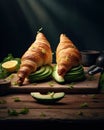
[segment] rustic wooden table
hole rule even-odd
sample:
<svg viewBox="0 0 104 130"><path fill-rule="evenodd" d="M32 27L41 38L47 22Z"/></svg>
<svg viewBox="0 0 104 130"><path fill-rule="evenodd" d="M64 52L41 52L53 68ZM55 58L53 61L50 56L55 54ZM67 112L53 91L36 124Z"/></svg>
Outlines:
<svg viewBox="0 0 104 130"><path fill-rule="evenodd" d="M32 98L30 94L10 94L2 96L0 96L0 126L4 128L8 128L9 127L14 129L15 128L19 128L24 126L26 128L43 128L44 126L50 128L54 127L53 128L57 125L57 127L62 128L69 128L67 127L73 128L77 128L79 127L84 128L91 127L93 124L93 127L103 127L104 119L104 94L102 93L98 93L94 94L66 94L65 97L58 102L54 104L41 104ZM11 115L8 113L8 110L13 110L17 112L19 112L24 109L24 108L29 110L28 113L25 114Z"/></svg>
<svg viewBox="0 0 104 130"><path fill-rule="evenodd" d="M59 128L63 129L72 128L92 128L90 127L97 128L103 128L104 126L104 92L100 91L99 85L99 74L94 76L92 81L89 77L84 81L73 85L73 89L70 88L69 85L61 85L51 82L51 86L49 82L44 83L29 85L31 84L22 87L14 86L9 87L10 91L0 96L0 128L9 128L13 129L18 128L25 128L32 129L41 128L56 129L56 125ZM31 97L30 92L33 91L37 91L37 90L41 92L50 90L53 91L63 91L66 93L65 97L58 102L54 104L41 104L39 103ZM4 88L1 84L1 92L6 92ZM28 110L28 112L24 114L22 113L20 114L21 111L24 112L23 110ZM16 114L18 113L18 115L14 115L10 115L10 111Z"/></svg>

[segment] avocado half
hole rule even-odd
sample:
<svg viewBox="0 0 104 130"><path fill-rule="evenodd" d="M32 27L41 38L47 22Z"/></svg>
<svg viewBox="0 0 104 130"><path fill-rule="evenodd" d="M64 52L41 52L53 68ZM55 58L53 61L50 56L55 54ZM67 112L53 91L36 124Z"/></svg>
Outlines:
<svg viewBox="0 0 104 130"><path fill-rule="evenodd" d="M50 92L46 94L42 94L39 92L31 92L30 95L36 100L38 101L36 102L43 103L48 103L46 104L54 103L62 99L63 97L64 99L65 93L63 92Z"/></svg>

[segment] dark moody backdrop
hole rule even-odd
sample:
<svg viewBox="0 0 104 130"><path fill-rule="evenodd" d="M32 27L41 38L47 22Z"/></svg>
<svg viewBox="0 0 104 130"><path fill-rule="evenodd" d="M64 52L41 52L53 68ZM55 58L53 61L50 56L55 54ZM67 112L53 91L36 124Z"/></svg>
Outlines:
<svg viewBox="0 0 104 130"><path fill-rule="evenodd" d="M103 0L0 0L0 60L2 60L8 53L12 53L15 57L21 57L22 55L27 49L35 39L36 34L38 30L42 27L43 29L42 31L50 42L53 51L54 53L56 48L59 41L59 36L61 33L65 33L74 43L79 49L80 50L90 49L101 50L101 52L104 48L104 7Z"/></svg>

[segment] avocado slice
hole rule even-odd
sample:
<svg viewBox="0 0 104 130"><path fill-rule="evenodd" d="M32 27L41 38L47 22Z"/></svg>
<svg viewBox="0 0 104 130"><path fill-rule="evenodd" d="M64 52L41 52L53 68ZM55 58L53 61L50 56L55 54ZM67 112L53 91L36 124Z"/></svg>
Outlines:
<svg viewBox="0 0 104 130"><path fill-rule="evenodd" d="M80 65L80 66L73 68L69 71L68 71L64 77L66 82L79 81L81 81L85 79L86 78L85 75L83 67Z"/></svg>
<svg viewBox="0 0 104 130"><path fill-rule="evenodd" d="M53 68L52 77L57 81L55 82L62 83L65 81L64 78L65 77L60 76L57 71L57 65L53 66Z"/></svg>
<svg viewBox="0 0 104 130"><path fill-rule="evenodd" d="M46 75L50 73L50 70L52 70L51 66L45 66L45 71L44 71L41 73L35 76L37 77L35 78L39 77L37 78L44 76L42 77L46 76L48 76Z"/></svg>
<svg viewBox="0 0 104 130"><path fill-rule="evenodd" d="M85 78L86 80L85 74L81 74L79 75L74 75L70 76L72 75L68 76L65 76L65 80L66 82L70 82L83 81Z"/></svg>
<svg viewBox="0 0 104 130"><path fill-rule="evenodd" d="M45 67L44 65L45 68L43 72L42 70L40 74L40 72L37 74L35 74L36 72L29 75L28 78L31 83L34 82L45 80L50 78L49 77L51 76L52 71L52 67L48 65L46 65Z"/></svg>
<svg viewBox="0 0 104 130"><path fill-rule="evenodd" d="M76 75L80 75L85 72L84 71L83 69L79 69L81 70L77 70L72 72L71 71L66 73L65 76L69 76Z"/></svg>
<svg viewBox="0 0 104 130"><path fill-rule="evenodd" d="M42 103L46 103L51 104L49 103L54 103L62 99L63 97L64 99L65 93L63 92L50 92L46 94L42 94L39 92L31 92L30 95L36 100L38 101L36 102Z"/></svg>
<svg viewBox="0 0 104 130"><path fill-rule="evenodd" d="M29 80L32 82L36 82L46 80L50 78L51 76L52 70L51 69L46 72L48 73L41 74L39 77L39 75L34 77Z"/></svg>
<svg viewBox="0 0 104 130"><path fill-rule="evenodd" d="M44 72L46 68L46 66L41 66L43 67L39 67L41 68L39 69L33 73L30 74L32 75L38 75Z"/></svg>
<svg viewBox="0 0 104 130"><path fill-rule="evenodd" d="M64 77L60 76L57 72L57 66L56 64L53 68L52 77L59 83L71 82L76 81L80 81L85 79L85 75L84 70L82 65L76 66L78 67L73 67L71 70L66 73Z"/></svg>
<svg viewBox="0 0 104 130"><path fill-rule="evenodd" d="M69 71L71 72L76 71L82 69L84 67L81 65L77 65L79 66L74 67Z"/></svg>

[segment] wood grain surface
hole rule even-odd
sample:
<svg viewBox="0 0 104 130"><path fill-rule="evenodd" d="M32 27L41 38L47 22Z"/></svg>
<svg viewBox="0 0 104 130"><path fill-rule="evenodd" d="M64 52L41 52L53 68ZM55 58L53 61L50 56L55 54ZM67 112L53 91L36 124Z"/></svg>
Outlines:
<svg viewBox="0 0 104 130"><path fill-rule="evenodd" d="M10 95L2 96L0 99L0 101L6 101L6 103L0 104L0 119L5 119L10 120L8 119L16 120L20 119L24 120L28 119L33 120L46 120L48 119L53 120L51 119L60 120L95 120L104 119L104 94L66 94L65 97L58 102L54 104L41 104L32 98L30 94L12 94ZM13 116L8 116L8 109L13 109L17 111L19 111L25 107L29 109L29 113L25 115ZM19 102L15 102L15 100L17 97L21 100Z"/></svg>
<svg viewBox="0 0 104 130"><path fill-rule="evenodd" d="M98 92L99 88L99 84L100 74L97 74L92 77L88 75L86 76L87 78L83 81L70 83L60 84L53 80L47 81L36 83L31 83L31 84L25 81L23 85L23 86L14 85L14 84L16 80L16 75L14 75L14 79L13 77L11 81L11 86L9 88L9 93L29 93L35 91L41 92L42 93L46 93L50 91L59 92L64 91L66 93L94 93Z"/></svg>

